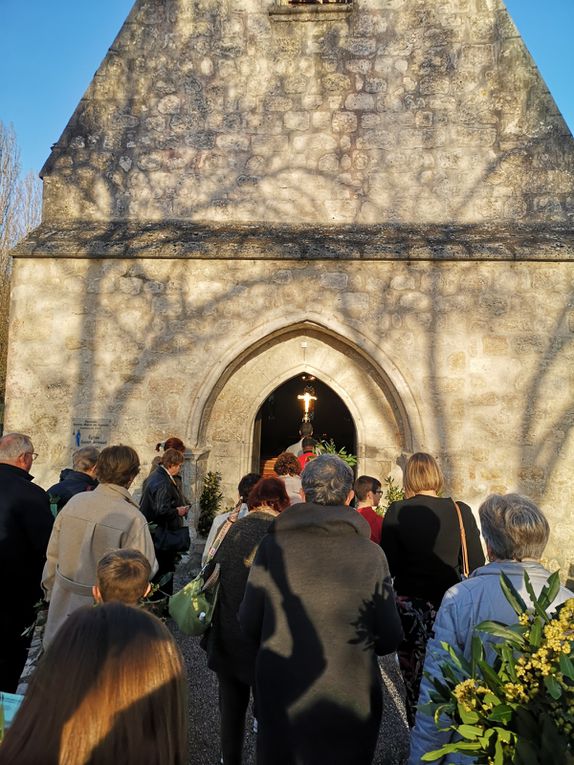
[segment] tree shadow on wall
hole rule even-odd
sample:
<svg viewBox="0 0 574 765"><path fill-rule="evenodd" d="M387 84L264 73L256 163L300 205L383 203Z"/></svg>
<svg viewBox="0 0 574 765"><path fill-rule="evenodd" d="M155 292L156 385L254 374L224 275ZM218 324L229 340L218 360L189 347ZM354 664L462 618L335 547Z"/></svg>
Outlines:
<svg viewBox="0 0 574 765"><path fill-rule="evenodd" d="M247 14L216 6L206 32L193 24L194 7L184 14L177 4L166 3L164 9L144 6L130 17L125 42L119 39L73 117L47 167L47 174L61 172L59 158L71 144L78 168L76 209L117 219L130 219L132 196L148 200L151 218L164 215L194 220L234 217L234 205L250 200L249 217L285 221L287 203L290 220L308 221L326 217L322 198L358 200L353 220L360 225L362 203L368 200L360 186L362 172L341 172L343 158L359 151L357 130L328 151L334 162L308 165L304 152L289 151L289 162L263 148L258 154L249 141L259 135L273 141L284 133L287 143L301 137L295 129L288 131L276 99L289 91L294 104L301 95L312 95L313 75L289 72L268 76L253 108L239 108L242 95L212 84L213 80L182 59L174 75L153 80L153 90L164 111L157 114L157 146L146 154L140 142L150 128L149 117L137 112L142 78L148 72L159 45L169 53L173 29L186 40L190 55L212 56L238 73L248 44L257 44L257 30ZM145 261L102 267L102 260L90 261L85 284L79 375L74 388L73 412L108 409L119 419L135 390L165 357L186 358L199 346L216 349L225 333L238 332L241 297L265 286L246 264L233 264L239 281L214 296L194 294L191 300L180 287L191 267L200 271L197 260L173 264L169 278L158 279ZM418 336L413 349L424 362L434 417L431 427L442 454L452 453L451 396L443 390L440 338L446 320L462 309L456 295L449 295L444 283L445 263L433 263L430 269L430 308L398 297L393 290L381 291L377 308L380 338L389 335L388 318L403 327L415 324ZM419 57L416 90L400 95L398 75L392 75L383 116L415 115L426 108L428 84L446 77L458 77L460 46L455 25L437 9L414 6L387 13L391 30L401 12L415 37L428 31ZM532 435L557 363L570 341L561 332L560 317L528 385L534 407L525 412L521 433L522 464L538 466L544 492L572 427L573 396L569 396L551 428L556 450L548 451L548 434ZM273 26L272 39L277 53L290 49L303 62L320 55L333 69L321 82L326 92L338 93L336 75L347 79L341 48L365 40L358 15L352 15L348 39L333 26L327 34L310 24L305 35L295 36L286 24ZM368 199L385 225L400 224L405 167L390 163L395 147L385 144L384 131L363 130L372 171L384 171L386 202ZM505 162L551 145L556 133L551 131L500 152L451 207L451 218L464 217ZM420 131L420 143L410 149L410 156L434 159L436 187L424 183L422 163L415 191L409 187L413 210L422 209L433 197L441 210L448 195L438 169L439 130L431 125ZM116 222L104 223L90 251L94 259L107 254L129 258L152 254L135 221L118 246ZM466 287L486 332L495 331L499 318L512 310L503 289L493 283ZM257 244L262 249L275 246L278 259L298 248L302 260L337 257L339 245L308 240L301 246L297 230L272 245L264 235ZM105 96L106 76L115 70L122 85L115 93L113 149L105 149L107 125L98 123L97 98ZM349 336L360 348L363 336L350 289L338 294L337 312L349 329ZM182 253L176 224L159 235L162 257ZM257 225L240 227L233 246L238 254L252 245ZM464 226L444 235L437 249L466 246ZM459 119L462 126L481 124L477 105L470 98ZM390 245L399 257L408 259L417 226L400 241ZM89 146L112 152L115 165L104 173ZM148 56L131 59L126 52L135 34L145 46ZM214 317L213 326L200 334L192 332L196 315ZM102 303L117 287L126 297L109 308ZM308 274L295 272L294 285L305 290ZM169 112L171 96L183 98L179 111ZM119 342L105 337L107 327L116 325ZM233 43L228 31L236 22L242 30ZM359 237L357 252L368 255L368 243ZM187 242L211 234L187 231ZM224 112L220 127L209 122L218 111ZM95 375L94 360L111 374ZM376 51L361 56L374 66ZM210 180L201 199L199 180ZM227 135L236 135L236 143L221 144ZM345 238L352 244L357 232L345 231ZM313 194L316 183L322 184L322 197ZM423 291L414 268L415 291ZM309 141L322 134L318 128L309 133ZM570 295L564 297L563 315L567 313ZM138 163L137 182L130 180Z"/></svg>
<svg viewBox="0 0 574 765"><path fill-rule="evenodd" d="M498 92L476 63L477 75L471 76L457 20L428 4L385 9L386 32L378 31L380 47L367 45L377 16L351 15L347 21L313 24L270 23L267 18L217 5L209 11L192 5L184 10L176 3L161 7L136 7L73 116L44 171L58 174L60 156L71 146L77 169L64 167L62 177L75 184L74 208L92 217L206 220L297 220L313 224L319 219L330 220L330 209L344 208L343 216L333 215L332 221L364 222L363 204L370 206L369 220L405 223L405 211L411 208L413 221L427 208L432 220L476 219L473 209L483 190L508 161L523 160L533 152L557 154L556 137L563 139L564 126L552 115L545 115L552 128L533 137L505 135L506 146L492 159L489 141L476 143L477 164L485 163L472 181L444 168L462 152L473 150L467 143L494 129L482 112L484 97L478 98L487 81L493 100ZM439 106L428 106L441 98L446 81L460 100L460 109L446 107L455 133L449 135ZM369 72L357 80L347 67L349 50L355 51ZM372 111L341 102L337 108L329 104L347 95L372 98ZM179 58L177 67L164 71L165 60L179 45L190 55ZM414 87L405 88L404 74L391 64L404 55ZM501 35L503 24L495 14L486 38ZM269 45L268 57L262 61L248 52L250 46L260 47ZM491 62L504 87L511 93L500 59ZM284 57L293 62L293 69L265 64ZM505 107L497 111L495 127L502 132ZM363 155L368 167L355 168L351 160ZM306 123L303 115L328 118L326 122ZM102 173L101 154L112 164ZM436 111L436 122L419 120ZM345 120L356 120L355 128L344 128ZM398 40L397 35L408 29L408 39ZM144 98L141 90L147 85L151 92ZM523 221L535 211L523 210ZM147 56L135 56L143 48Z"/></svg>
<svg viewBox="0 0 574 765"><path fill-rule="evenodd" d="M48 398L62 386L70 387L73 397L71 418L82 412L89 416L95 411L113 413L114 422L121 422L126 407L134 396L140 396L145 406L145 385L153 371L168 359L194 359L194 353L202 353L201 375L219 363L221 350L233 335L234 345L253 331L252 323L245 324L246 297L269 289L248 262L237 261L227 265L220 279L220 291L195 289L203 269L200 260L173 261L168 269L158 271L155 260L93 260L88 265L84 280L84 293L78 300L83 319L75 353L79 371L74 383L59 368L46 374ZM427 424L443 456L454 453L461 445L452 424L460 418L460 406L482 407L480 396L474 393L468 375L468 362L458 371L458 388L446 391L443 382L447 360L444 344L445 330L468 318L468 305L475 306L475 322L483 338L508 333L516 308L503 284L498 285L495 268L482 278L477 271L465 283L463 295L453 293L448 280L449 264L435 262L423 268L406 266L406 274L414 280L410 292L418 298L408 302L401 291L389 289L392 273L384 273L374 314L381 338L386 338L388 354L401 365L399 350L393 348L394 338L415 333L407 353L426 361L421 390L430 398L434 420ZM574 337L567 329L573 295L568 291L561 300L562 307L551 328L538 331L531 315L523 319L524 327L512 330L506 341L517 360L537 342L540 346L523 388L528 405L523 412L519 444L524 471L520 490L543 497L574 424L574 398L564 372L565 359L571 355ZM364 321L358 318L352 289L337 292L337 317L347 328L347 341L363 348ZM194 399L198 392L186 364L176 385L165 379L161 407L166 407L166 396ZM284 317L285 325L300 321L306 310L296 303L269 308L269 320ZM291 269L291 290L304 295L309 289L309 270ZM558 412L551 390L560 390L563 401ZM491 389L498 396L509 395L491 380ZM483 424L494 440L498 435L486 418ZM167 422L171 417L164 410L160 419ZM262 338L267 334L261 316ZM246 232L245 247L252 245Z"/></svg>

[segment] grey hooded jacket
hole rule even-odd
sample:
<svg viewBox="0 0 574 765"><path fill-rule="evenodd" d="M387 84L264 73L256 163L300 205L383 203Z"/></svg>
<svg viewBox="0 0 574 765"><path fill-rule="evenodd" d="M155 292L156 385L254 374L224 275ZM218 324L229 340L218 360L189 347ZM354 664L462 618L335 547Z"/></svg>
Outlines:
<svg viewBox="0 0 574 765"><path fill-rule="evenodd" d="M500 574L504 571L528 605L530 601L524 583L524 573L527 572L534 590L538 596L551 573L535 561L496 561L475 570L469 578L450 588L444 595L434 626L434 638L427 644L424 671L433 677L441 677L440 663L447 656L440 642L446 642L469 659L471 654L471 642L474 626L485 620L494 620L509 624L515 623L517 619L500 586ZM451 740L451 731L439 731L430 716L417 712L415 724L411 734L411 751L408 765L419 765L423 754L438 749ZM432 686L427 677L423 676L418 703L419 707L428 702ZM484 634L485 659L491 664L495 656L491 640ZM561 587L553 607L574 596L568 589ZM469 757L450 755L447 760L454 765L474 762Z"/></svg>

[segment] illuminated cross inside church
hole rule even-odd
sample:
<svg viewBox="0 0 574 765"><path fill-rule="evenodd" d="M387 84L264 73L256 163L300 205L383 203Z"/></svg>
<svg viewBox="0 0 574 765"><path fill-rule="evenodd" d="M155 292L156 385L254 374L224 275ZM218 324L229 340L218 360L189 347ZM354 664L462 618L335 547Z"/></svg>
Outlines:
<svg viewBox="0 0 574 765"><path fill-rule="evenodd" d="M305 420L309 420L309 414L311 406L311 402L317 400L317 397L309 392L309 390L305 390L304 394L297 396L298 400L302 400L304 403Z"/></svg>

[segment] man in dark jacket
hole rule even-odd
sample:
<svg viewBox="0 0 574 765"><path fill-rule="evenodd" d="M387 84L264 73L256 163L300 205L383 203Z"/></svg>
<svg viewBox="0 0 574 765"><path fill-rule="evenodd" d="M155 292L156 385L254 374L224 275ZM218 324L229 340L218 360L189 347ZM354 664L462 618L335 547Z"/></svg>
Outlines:
<svg viewBox="0 0 574 765"><path fill-rule="evenodd" d="M62 509L72 496L85 491L92 491L98 484L95 474L95 467L100 451L95 447L84 447L74 452L72 459L73 469L67 468L61 471L59 482L49 488L47 492L52 502L56 504L58 512Z"/></svg>
<svg viewBox="0 0 574 765"><path fill-rule="evenodd" d="M381 679L376 657L396 651L402 635L386 559L381 549L370 541L370 525L348 505L352 498L353 471L335 455L323 455L308 463L302 475L302 487L306 502L289 507L274 522L258 550L239 615L242 631L259 647L256 663L256 693L259 727L257 746L258 765L290 765L309 763L316 765L365 765L372 763L382 714Z"/></svg>
<svg viewBox="0 0 574 765"><path fill-rule="evenodd" d="M2 649L0 653L0 691L14 692L26 660L30 638L22 638L22 632L34 622L34 604L43 597L40 584L47 546L50 536L53 522L47 492L32 483L33 477L29 471L36 456L32 442L28 436L17 433L9 433L0 438L0 632L2 638Z"/></svg>

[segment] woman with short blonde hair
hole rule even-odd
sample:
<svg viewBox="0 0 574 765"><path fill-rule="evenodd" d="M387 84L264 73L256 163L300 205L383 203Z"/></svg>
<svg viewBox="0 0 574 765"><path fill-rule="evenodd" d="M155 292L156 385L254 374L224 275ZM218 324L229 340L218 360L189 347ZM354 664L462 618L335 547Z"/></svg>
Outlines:
<svg viewBox="0 0 574 765"><path fill-rule="evenodd" d="M438 497L444 488L444 477L437 462L432 455L423 452L419 452L412 455L407 462L403 482L403 487L406 497L409 498L418 494L433 491Z"/></svg>
<svg viewBox="0 0 574 765"><path fill-rule="evenodd" d="M444 477L436 459L428 453L417 452L408 459L404 473L404 500L391 503L384 517L381 534L381 545L386 554L396 593L405 638L399 649L399 658L407 692L407 713L409 724L413 724L427 641L431 635L436 612L446 590L461 579L462 544L459 517L464 526L470 571L485 563L477 525L470 507L464 503L440 496L444 488Z"/></svg>

